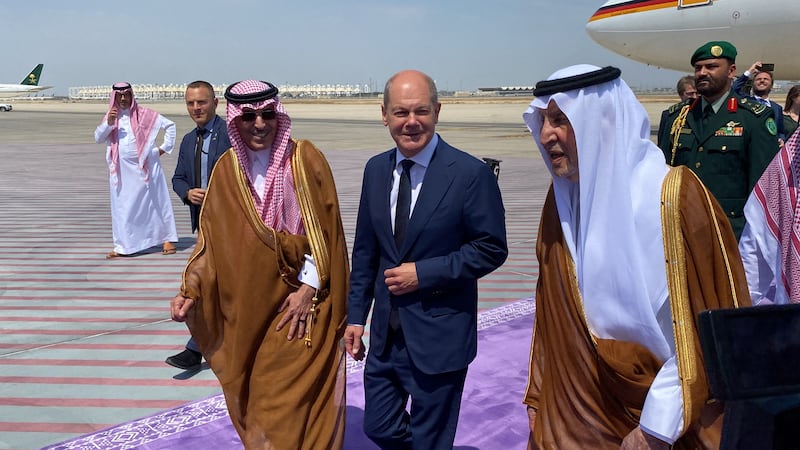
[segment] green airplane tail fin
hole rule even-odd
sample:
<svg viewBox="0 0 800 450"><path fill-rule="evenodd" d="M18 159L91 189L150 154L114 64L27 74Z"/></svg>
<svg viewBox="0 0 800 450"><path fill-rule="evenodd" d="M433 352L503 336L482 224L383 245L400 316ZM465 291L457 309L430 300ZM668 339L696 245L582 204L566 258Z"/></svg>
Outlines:
<svg viewBox="0 0 800 450"><path fill-rule="evenodd" d="M27 85L38 86L41 74L43 68L43 64L39 64L19 83L23 85Z"/></svg>

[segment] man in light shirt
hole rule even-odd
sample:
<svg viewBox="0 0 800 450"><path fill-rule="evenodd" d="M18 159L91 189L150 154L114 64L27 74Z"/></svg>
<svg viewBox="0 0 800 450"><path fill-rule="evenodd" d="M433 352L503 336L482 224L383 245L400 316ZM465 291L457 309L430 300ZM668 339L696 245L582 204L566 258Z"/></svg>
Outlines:
<svg viewBox="0 0 800 450"><path fill-rule="evenodd" d="M106 255L107 259L131 255L161 244L163 254L175 254L174 244L178 239L171 202L160 160L162 154L171 152L174 147L176 132L174 123L151 109L139 106L135 99L132 87L128 82L113 84L109 105L109 110L94 132L95 142L107 144L106 157L109 169L112 218L113 250ZM155 141L162 130L164 134L162 145L156 145Z"/></svg>

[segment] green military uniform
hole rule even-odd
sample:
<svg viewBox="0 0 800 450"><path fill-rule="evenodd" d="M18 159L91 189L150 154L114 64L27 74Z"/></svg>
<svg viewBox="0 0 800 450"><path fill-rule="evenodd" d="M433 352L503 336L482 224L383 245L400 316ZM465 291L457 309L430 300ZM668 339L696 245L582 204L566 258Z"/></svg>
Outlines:
<svg viewBox="0 0 800 450"><path fill-rule="evenodd" d="M719 202L726 214L738 239L741 235L745 222L743 207L750 193L766 167L778 151L777 130L771 108L749 99L742 97L732 91L727 94L725 102L716 113L710 112L704 123L701 99L689 100L673 105L669 110L666 126L659 133L659 140L668 164L673 166L684 165L694 171ZM670 135L673 124L679 117L685 106L689 108L677 139L673 154L674 138Z"/></svg>

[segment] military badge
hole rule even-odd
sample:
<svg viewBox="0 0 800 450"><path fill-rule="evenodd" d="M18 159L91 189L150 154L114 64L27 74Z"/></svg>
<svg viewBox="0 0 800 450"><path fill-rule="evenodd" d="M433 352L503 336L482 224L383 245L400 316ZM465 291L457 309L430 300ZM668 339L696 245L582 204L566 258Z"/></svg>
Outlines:
<svg viewBox="0 0 800 450"><path fill-rule="evenodd" d="M740 122L729 121L726 125L720 128L715 132L714 136L737 137L743 136L744 127L740 126Z"/></svg>
<svg viewBox="0 0 800 450"><path fill-rule="evenodd" d="M766 122L766 126L771 135L777 135L777 126L775 121L773 117L769 117Z"/></svg>
<svg viewBox="0 0 800 450"><path fill-rule="evenodd" d="M711 47L710 51L713 56L718 57L722 55L723 51L722 47L718 45L715 45Z"/></svg>

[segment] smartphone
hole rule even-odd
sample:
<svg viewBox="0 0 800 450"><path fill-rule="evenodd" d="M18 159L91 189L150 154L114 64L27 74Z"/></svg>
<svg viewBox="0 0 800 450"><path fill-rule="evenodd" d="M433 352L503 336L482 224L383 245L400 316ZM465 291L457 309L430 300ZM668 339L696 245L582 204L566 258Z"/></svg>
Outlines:
<svg viewBox="0 0 800 450"><path fill-rule="evenodd" d="M772 63L764 63L759 66L759 71L763 71L770 72L774 71L775 65Z"/></svg>

